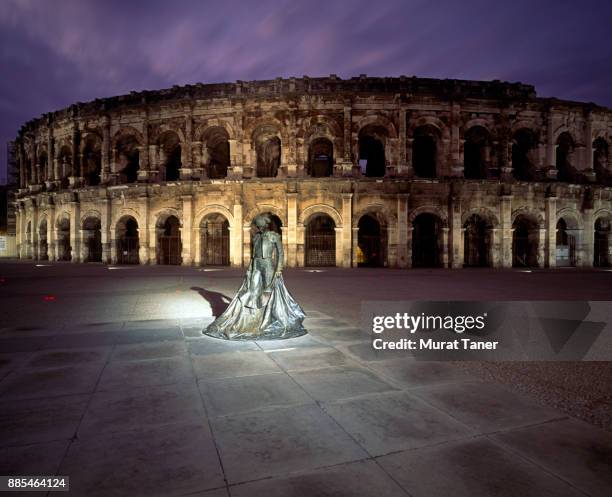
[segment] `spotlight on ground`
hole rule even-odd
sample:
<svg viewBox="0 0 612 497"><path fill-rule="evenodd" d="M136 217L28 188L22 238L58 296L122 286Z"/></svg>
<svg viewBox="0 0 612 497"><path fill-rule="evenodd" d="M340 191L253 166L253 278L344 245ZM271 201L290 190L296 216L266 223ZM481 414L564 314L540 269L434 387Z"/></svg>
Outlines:
<svg viewBox="0 0 612 497"><path fill-rule="evenodd" d="M132 267L126 266L108 266L109 271L110 270L127 269L132 269Z"/></svg>
<svg viewBox="0 0 612 497"><path fill-rule="evenodd" d="M35 267L49 267L53 265L50 264L36 264Z"/></svg>
<svg viewBox="0 0 612 497"><path fill-rule="evenodd" d="M222 269L216 268L201 268L203 269L199 269L199 271L205 272L222 271Z"/></svg>
<svg viewBox="0 0 612 497"><path fill-rule="evenodd" d="M316 273L326 272L325 271L327 270L317 269L313 269L309 270L305 270L305 272Z"/></svg>

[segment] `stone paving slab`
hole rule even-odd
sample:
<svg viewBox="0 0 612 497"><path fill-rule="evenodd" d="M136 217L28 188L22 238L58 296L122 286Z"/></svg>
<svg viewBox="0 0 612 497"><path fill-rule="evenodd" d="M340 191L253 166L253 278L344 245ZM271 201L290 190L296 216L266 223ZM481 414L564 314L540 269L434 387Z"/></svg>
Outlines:
<svg viewBox="0 0 612 497"><path fill-rule="evenodd" d="M352 367L337 367L314 370L292 372L291 375L298 384L303 388L314 398L319 401L330 401L349 398L366 394L380 393L397 389L382 380L372 372L364 368Z"/></svg>
<svg viewBox="0 0 612 497"><path fill-rule="evenodd" d="M453 416L465 424L482 433L508 429L565 417L555 410L540 406L531 401L500 386L483 382L471 381L465 382L432 386L427 388L413 389L412 393Z"/></svg>
<svg viewBox="0 0 612 497"><path fill-rule="evenodd" d="M187 356L187 348L184 342L180 341L167 341L163 342L144 343L129 345L116 345L111 356L111 361L141 360L166 358L183 356Z"/></svg>
<svg viewBox="0 0 612 497"><path fill-rule="evenodd" d="M400 392L325 404L324 408L371 456L378 456L397 451L416 448L452 440L474 436L474 431L454 419L450 416L430 406L421 400L409 394Z"/></svg>
<svg viewBox="0 0 612 497"><path fill-rule="evenodd" d="M585 495L558 478L543 471L536 466L504 450L484 437L448 443L389 455L378 459L383 468L413 497L472 497L476 496L515 497L577 497Z"/></svg>
<svg viewBox="0 0 612 497"><path fill-rule="evenodd" d="M367 366L405 388L410 388L445 383L460 382L472 379L467 373L453 365L444 362L424 361L416 360L409 356L402 357L404 358L370 362Z"/></svg>
<svg viewBox="0 0 612 497"><path fill-rule="evenodd" d="M0 399L4 400L9 399L38 398L87 393L93 392L103 367L102 363L94 366L63 367L43 369L21 370L12 372L4 378L0 384Z"/></svg>
<svg viewBox="0 0 612 497"><path fill-rule="evenodd" d="M214 416L220 416L255 410L263 408L271 408L306 404L314 402L289 376L280 374L262 375L223 379L209 382L200 381L199 387L204 399L209 415Z"/></svg>
<svg viewBox="0 0 612 497"><path fill-rule="evenodd" d="M317 406L304 406L292 408L283 408L268 412L257 412L217 418L212 418L213 430L220 452L227 478L230 483L237 483L266 477L283 475L291 472L364 459L367 455L344 431Z"/></svg>
<svg viewBox="0 0 612 497"><path fill-rule="evenodd" d="M63 474L57 472L68 446L70 442L66 440L53 442L27 445L18 447L9 447L0 449L0 474L13 476L20 475L50 475ZM38 491L29 492L20 491L10 493L2 494L7 496L12 495L16 495L20 497L40 497L46 493Z"/></svg>
<svg viewBox="0 0 612 497"><path fill-rule="evenodd" d="M210 489L222 488L225 484L214 443L207 426L203 424L180 424L139 431L126 432L73 441L58 473L71 476L71 497L125 497L164 497L198 492Z"/></svg>
<svg viewBox="0 0 612 497"><path fill-rule="evenodd" d="M53 349L34 353L25 363L23 367L36 368L47 368L67 366L73 366L103 363L107 361L113 347L108 346L106 347L99 347L87 349Z"/></svg>
<svg viewBox="0 0 612 497"><path fill-rule="evenodd" d="M336 466L311 472L279 478L274 478L230 487L232 497L367 497L405 497L409 496L373 461L361 461Z"/></svg>
<svg viewBox="0 0 612 497"><path fill-rule="evenodd" d="M219 354L229 352L252 351L259 351L260 349L256 343L251 341L233 341L217 339L200 335L199 339L190 340L186 341L188 349L190 355L202 355Z"/></svg>
<svg viewBox="0 0 612 497"><path fill-rule="evenodd" d="M370 340L366 340L360 343L346 345L341 349L357 361L373 362L374 361L385 361L395 359L408 360L412 360L413 356L405 351L397 350L388 350L380 351L373 348Z"/></svg>
<svg viewBox="0 0 612 497"><path fill-rule="evenodd" d="M566 419L492 435L491 438L510 450L533 462L577 487L592 497L608 497L612 486L612 433L604 431L577 420Z"/></svg>
<svg viewBox="0 0 612 497"><path fill-rule="evenodd" d="M318 347L298 348L291 348L283 350L269 352L270 357L280 365L285 371L294 371L336 366L357 365L353 361L336 349L329 346L322 346Z"/></svg>
<svg viewBox="0 0 612 497"><path fill-rule="evenodd" d="M152 387L146 387L124 391L116 391L96 392L93 396L78 430L79 438L95 437L105 433L122 432L176 423L202 422L206 417L199 392L195 382Z"/></svg>
<svg viewBox="0 0 612 497"><path fill-rule="evenodd" d="M34 443L47 442L64 439L69 439L73 437L89 400L89 395L80 395L53 397L41 399L33 399L6 401L0 403L0 447L23 445Z"/></svg>
<svg viewBox="0 0 612 497"><path fill-rule="evenodd" d="M158 359L123 361L110 361L105 368L97 388L97 391L124 390L136 387L173 384L192 381L194 377L190 362L188 357L172 357Z"/></svg>
<svg viewBox="0 0 612 497"><path fill-rule="evenodd" d="M334 344L340 344L352 342L367 342L369 347L372 338L369 335L358 328L347 326L340 326L336 327L331 327L322 329L315 327L310 331L312 335L329 343Z"/></svg>
<svg viewBox="0 0 612 497"><path fill-rule="evenodd" d="M204 356L192 356L193 366L197 377L202 379L209 380L245 376L260 375L270 373L281 373L282 371L274 361L270 359L266 353L262 351L240 351Z"/></svg>
<svg viewBox="0 0 612 497"><path fill-rule="evenodd" d="M259 348L266 351L283 350L294 348L317 347L327 346L318 339L310 332L308 334L298 337L281 340L264 340L255 342Z"/></svg>

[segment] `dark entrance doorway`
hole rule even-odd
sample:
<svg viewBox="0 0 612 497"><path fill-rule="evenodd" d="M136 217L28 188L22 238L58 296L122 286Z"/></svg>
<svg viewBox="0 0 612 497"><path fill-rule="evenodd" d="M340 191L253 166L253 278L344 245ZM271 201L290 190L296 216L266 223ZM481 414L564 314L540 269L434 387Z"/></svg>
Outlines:
<svg viewBox="0 0 612 497"><path fill-rule="evenodd" d="M412 247L412 263L413 267L439 267L441 263L440 250L440 235L441 221L436 215L425 213L417 216L413 222Z"/></svg>
<svg viewBox="0 0 612 497"><path fill-rule="evenodd" d="M176 216L168 216L160 229L158 227L157 254L157 263L161 265L180 265L182 261L181 253L182 249L180 234L180 222Z"/></svg>
<svg viewBox="0 0 612 497"><path fill-rule="evenodd" d="M488 223L479 216L475 214L468 219L464 225L464 267L488 267L490 264L489 255L490 251L489 228Z"/></svg>
<svg viewBox="0 0 612 497"><path fill-rule="evenodd" d="M118 264L139 264L139 242L138 225L135 219L131 217L127 217L118 223L116 247Z"/></svg>
<svg viewBox="0 0 612 497"><path fill-rule="evenodd" d="M230 241L229 226L228 220L220 214L210 214L203 219L200 225L201 241L201 265L219 265L226 266L230 264L230 254L229 245Z"/></svg>
<svg viewBox="0 0 612 497"><path fill-rule="evenodd" d="M47 230L47 222L45 218L41 223L39 229L39 243L38 260L48 260L48 253Z"/></svg>
<svg viewBox="0 0 612 497"><path fill-rule="evenodd" d="M86 219L83 223L83 241L85 245L86 253L84 262L102 262L101 223L99 219L91 217Z"/></svg>
<svg viewBox="0 0 612 497"><path fill-rule="evenodd" d="M358 225L358 247L360 252L358 258L358 266L363 267L381 267L386 266L386 230L373 215L367 214L360 218Z"/></svg>
<svg viewBox="0 0 612 497"><path fill-rule="evenodd" d="M539 231L537 223L525 216L519 215L515 220L513 224L513 267L538 267L538 260L537 260L539 240Z"/></svg>
<svg viewBox="0 0 612 497"><path fill-rule="evenodd" d="M336 245L335 224L332 218L325 214L317 214L310 219L306 226L305 241L305 266L336 266Z"/></svg>
<svg viewBox="0 0 612 497"><path fill-rule="evenodd" d="M562 267L574 267L576 264L576 239L574 235L568 232L568 225L564 218L560 218L557 223L556 228L556 265Z"/></svg>
<svg viewBox="0 0 612 497"><path fill-rule="evenodd" d="M312 142L309 148L309 174L313 177L324 177L331 176L333 172L333 146L330 140L323 138L319 138Z"/></svg>
<svg viewBox="0 0 612 497"><path fill-rule="evenodd" d="M71 252L72 248L70 244L70 220L67 218L63 218L58 222L57 239L57 261L71 261Z"/></svg>
<svg viewBox="0 0 612 497"><path fill-rule="evenodd" d="M609 257L610 241L611 223L610 219L600 218L595 221L594 246L594 259L593 264L597 267L606 267L610 266L610 255Z"/></svg>

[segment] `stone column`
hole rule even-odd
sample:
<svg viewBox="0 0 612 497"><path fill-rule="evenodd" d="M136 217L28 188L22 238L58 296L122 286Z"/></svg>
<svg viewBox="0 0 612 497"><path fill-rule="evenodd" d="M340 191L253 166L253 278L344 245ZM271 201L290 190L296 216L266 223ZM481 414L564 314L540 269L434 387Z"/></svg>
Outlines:
<svg viewBox="0 0 612 497"><path fill-rule="evenodd" d="M101 233L102 255L102 262L107 264L111 262L111 218L111 202L108 198L100 199L101 211Z"/></svg>
<svg viewBox="0 0 612 497"><path fill-rule="evenodd" d="M501 241L501 268L511 268L513 256L512 251L513 232L512 223L512 195L503 195L500 197L501 201L500 209Z"/></svg>
<svg viewBox="0 0 612 497"><path fill-rule="evenodd" d="M149 150L148 117L148 113L145 109L142 114L142 130L143 142L139 148L138 146L139 154L139 168L137 174L137 180L143 182L149 181Z"/></svg>
<svg viewBox="0 0 612 497"><path fill-rule="evenodd" d="M242 266L243 258L243 249L244 245L243 238L244 232L242 228L243 222L243 207L240 202L236 202L233 207L234 222L231 227L230 236L230 262L233 267L238 267Z"/></svg>
<svg viewBox="0 0 612 497"><path fill-rule="evenodd" d="M194 253L192 241L193 211L193 195L185 195L181 197L182 199L183 220L182 239L182 265L189 266L193 265L193 253Z"/></svg>
<svg viewBox="0 0 612 497"><path fill-rule="evenodd" d="M182 157L182 166L179 171L181 181L182 180L190 180L194 171L194 166L192 154L193 152L193 111L190 105L184 106L185 132L184 157Z"/></svg>
<svg viewBox="0 0 612 497"><path fill-rule="evenodd" d="M243 245L242 251L243 257L242 262L243 260L242 266L246 267L250 264L251 250L251 228L249 224L244 224L242 228L243 232L242 241L242 247Z"/></svg>
<svg viewBox="0 0 612 497"><path fill-rule="evenodd" d="M351 267L352 235L352 193L342 193L342 220L343 224L342 237L342 258L341 267Z"/></svg>
<svg viewBox="0 0 612 497"><path fill-rule="evenodd" d="M413 230L414 230L413 226L408 226L406 233L406 245L407 249L406 266L408 268L412 268L412 246Z"/></svg>
<svg viewBox="0 0 612 497"><path fill-rule="evenodd" d="M402 268L410 267L409 260L408 233L409 229L408 222L408 203L409 193L401 193L397 195L397 267Z"/></svg>
<svg viewBox="0 0 612 497"><path fill-rule="evenodd" d="M400 104L399 113L399 127L398 148L399 146L398 155L398 169L397 174L401 176L411 176L412 171L411 171L407 161L407 146L406 142L407 138L407 111L405 105Z"/></svg>
<svg viewBox="0 0 612 497"><path fill-rule="evenodd" d="M545 216L545 239L546 237L544 263L546 267L552 268L556 267L556 197L546 197Z"/></svg>
<svg viewBox="0 0 612 497"><path fill-rule="evenodd" d="M546 240L547 230L545 226L539 228L537 233L538 237L538 249L537 260L539 268L545 267L546 257L546 246L547 248Z"/></svg>
<svg viewBox="0 0 612 497"><path fill-rule="evenodd" d="M111 176L111 161L113 160L111 154L110 122L110 118L104 115L101 121L102 131L102 141L101 160L102 164L101 177L101 182L105 184L109 183Z"/></svg>
<svg viewBox="0 0 612 497"><path fill-rule="evenodd" d="M16 220L16 253L18 258L22 258L21 250L23 234L22 227L22 221L23 211L20 203L15 210Z"/></svg>
<svg viewBox="0 0 612 497"><path fill-rule="evenodd" d="M72 170L69 176L69 181L70 187L79 187L82 183L81 158L79 138L80 138L78 122L73 124L72 145Z"/></svg>
<svg viewBox="0 0 612 497"><path fill-rule="evenodd" d="M286 232L288 249L287 252L287 264L289 267L293 267L297 266L297 247L298 243L297 236L297 222L298 216L297 212L298 196L297 192L287 192L287 228Z"/></svg>
<svg viewBox="0 0 612 497"><path fill-rule="evenodd" d="M582 267L592 267L594 262L594 237L595 233L594 228L594 211L591 207L583 210L583 220L584 224L583 235L583 254Z"/></svg>
<svg viewBox="0 0 612 497"><path fill-rule="evenodd" d="M305 228L303 224L299 223L297 227L297 238L298 242L297 247L297 263L298 267L305 267Z"/></svg>
<svg viewBox="0 0 612 497"><path fill-rule="evenodd" d="M584 161L584 176L589 181L595 182L597 179L593 162L593 154L594 150L593 148L592 125L592 113L589 111L586 118L584 138L585 146L583 153L585 154Z"/></svg>
<svg viewBox="0 0 612 497"><path fill-rule="evenodd" d="M553 142L553 135L554 131L553 126L553 112L550 108L547 118L547 128L546 151L546 177L550 179L556 179L557 175L556 162L555 164L556 156L556 148Z"/></svg>
<svg viewBox="0 0 612 497"><path fill-rule="evenodd" d="M70 201L70 235L71 257L71 262L76 263L81 262L80 253L80 241L79 237L80 227L80 203L77 201Z"/></svg>
<svg viewBox="0 0 612 497"><path fill-rule="evenodd" d="M139 226L139 260L140 264L149 264L151 259L150 248L151 241L150 230L150 200L148 196L138 198L139 205L139 209L142 214L142 226Z"/></svg>
<svg viewBox="0 0 612 497"><path fill-rule="evenodd" d="M343 119L343 157L336 160L334 172L334 176L348 176L352 175L353 164L352 159L352 104L350 99L345 99L343 111L344 112Z"/></svg>
<svg viewBox="0 0 612 497"><path fill-rule="evenodd" d="M351 263L352 267L358 267L358 236L359 228L357 227L352 227L352 259Z"/></svg>
<svg viewBox="0 0 612 497"><path fill-rule="evenodd" d="M33 259L39 260L39 248L40 250L39 241L38 210L38 206L33 204L31 208L32 232L32 251Z"/></svg>
<svg viewBox="0 0 612 497"><path fill-rule="evenodd" d="M442 267L447 268L449 267L449 234L450 228L446 227L441 228L442 234Z"/></svg>
<svg viewBox="0 0 612 497"><path fill-rule="evenodd" d="M501 255L500 233L500 229L496 228L489 229L490 245L490 252L489 254L491 266L493 268L498 268L502 267L501 260Z"/></svg>
<svg viewBox="0 0 612 497"><path fill-rule="evenodd" d="M460 143L459 129L460 113L460 104L454 101L451 105L451 128L450 155L451 175L455 177L463 177L464 173L464 169L463 158L460 152L461 148Z"/></svg>
<svg viewBox="0 0 612 497"><path fill-rule="evenodd" d="M461 221L461 201L459 196L455 196L451 194L449 205L450 238L451 253L450 254L450 268L462 268L464 259L463 254L463 229Z"/></svg>
<svg viewBox="0 0 612 497"><path fill-rule="evenodd" d="M48 210L47 229L47 235L48 257L50 261L55 261L57 258L56 254L55 219L55 205L50 205Z"/></svg>

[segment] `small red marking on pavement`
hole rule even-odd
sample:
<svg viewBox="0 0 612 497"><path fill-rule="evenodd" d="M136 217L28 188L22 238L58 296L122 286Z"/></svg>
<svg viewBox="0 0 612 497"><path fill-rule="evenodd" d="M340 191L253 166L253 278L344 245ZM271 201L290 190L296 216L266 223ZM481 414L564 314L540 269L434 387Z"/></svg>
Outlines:
<svg viewBox="0 0 612 497"><path fill-rule="evenodd" d="M56 299L57 298L53 295L45 295L44 297L43 295L43 300L46 301L55 301Z"/></svg>

